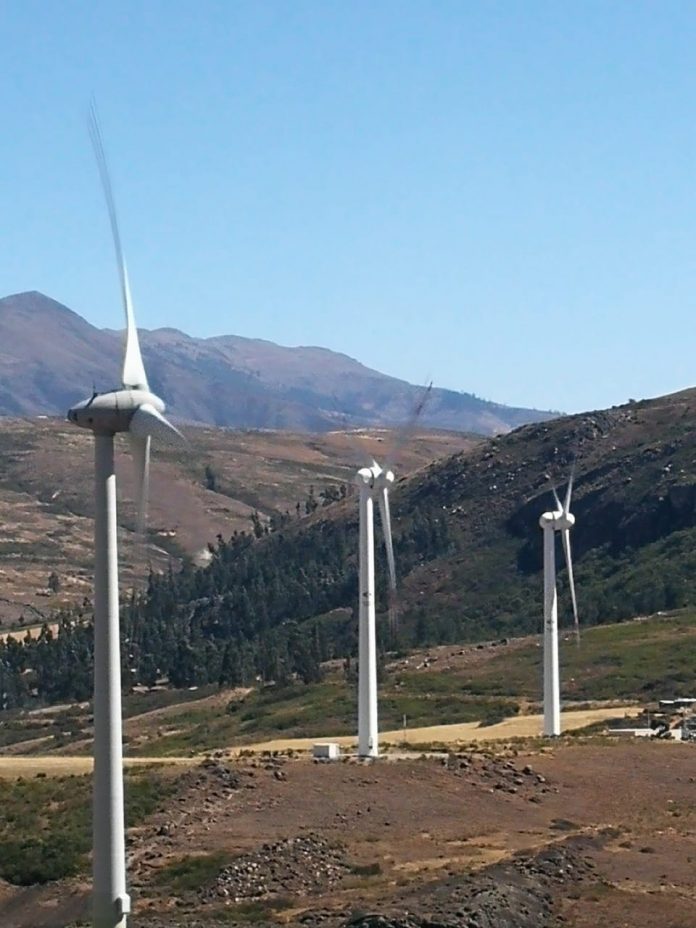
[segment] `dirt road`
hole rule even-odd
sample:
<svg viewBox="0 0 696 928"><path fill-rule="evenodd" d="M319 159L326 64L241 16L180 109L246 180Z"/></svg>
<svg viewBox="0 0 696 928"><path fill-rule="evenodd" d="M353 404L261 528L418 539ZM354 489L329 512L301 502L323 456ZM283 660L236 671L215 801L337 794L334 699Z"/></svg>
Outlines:
<svg viewBox="0 0 696 928"><path fill-rule="evenodd" d="M472 742L505 740L540 736L542 732L543 717L540 713L510 717L496 724L482 727L478 722L472 722L379 732L381 746L406 744L413 745L438 743L455 744ZM568 711L562 714L562 726L564 731L576 730L611 718L637 715L642 709L635 705L618 705L620 706ZM308 750L317 742L332 741L348 748L356 742L353 736L301 738L299 739L276 739L231 749L231 754L238 754L242 751L266 751L294 749L299 751Z"/></svg>

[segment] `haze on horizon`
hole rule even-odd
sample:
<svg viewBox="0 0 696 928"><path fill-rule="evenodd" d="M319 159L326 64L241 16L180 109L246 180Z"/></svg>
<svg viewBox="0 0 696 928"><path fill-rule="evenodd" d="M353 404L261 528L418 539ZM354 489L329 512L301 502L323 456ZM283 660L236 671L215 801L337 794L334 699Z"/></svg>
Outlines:
<svg viewBox="0 0 696 928"><path fill-rule="evenodd" d="M572 9L548 2L512 3L337 3L166 2L56 5L11 0L0 10L7 84L0 160L6 235L0 254L0 295L39 289L103 328L118 328L122 320L107 221L86 130L87 102L95 94L104 127L140 326L171 326L200 337L230 333L291 345L316 344L345 353L372 367L417 383L432 375L437 384L510 404L575 411L673 391L695 383L691 335L696 297L694 156L696 133L691 112L696 83L693 66L696 8L674 3L585 3Z"/></svg>

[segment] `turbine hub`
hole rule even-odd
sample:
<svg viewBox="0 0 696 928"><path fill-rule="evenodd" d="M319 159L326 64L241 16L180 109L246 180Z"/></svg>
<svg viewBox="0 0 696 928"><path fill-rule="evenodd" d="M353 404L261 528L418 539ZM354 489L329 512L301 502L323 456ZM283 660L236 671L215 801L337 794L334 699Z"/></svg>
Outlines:
<svg viewBox="0 0 696 928"><path fill-rule="evenodd" d="M355 481L358 486L365 486L371 489L380 489L385 487L389 488L394 483L394 473L390 470L385 470L374 460L371 466L361 468L356 475Z"/></svg>
<svg viewBox="0 0 696 928"><path fill-rule="evenodd" d="M355 479L355 483L360 487L367 487L371 488L374 484L374 474L372 468L364 467L357 472Z"/></svg>
<svg viewBox="0 0 696 928"><path fill-rule="evenodd" d="M542 514L539 520L540 527L543 529L550 526L555 531L561 531L570 529L575 523L575 517L570 513L565 513L559 510L550 512L546 512Z"/></svg>
<svg viewBox="0 0 696 928"><path fill-rule="evenodd" d="M390 488L395 479L394 474L391 470L380 470L379 472L375 477L375 486L379 486L381 488L385 487Z"/></svg>

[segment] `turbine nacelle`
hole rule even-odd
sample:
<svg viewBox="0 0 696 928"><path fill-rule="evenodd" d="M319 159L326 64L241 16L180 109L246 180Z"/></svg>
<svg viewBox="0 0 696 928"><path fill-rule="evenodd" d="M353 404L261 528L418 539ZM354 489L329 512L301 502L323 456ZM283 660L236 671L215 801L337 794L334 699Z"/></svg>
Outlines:
<svg viewBox="0 0 696 928"><path fill-rule="evenodd" d="M539 524L542 529L550 527L555 531L568 531L575 523L575 518L572 513L561 510L557 510L543 513L539 520Z"/></svg>
<svg viewBox="0 0 696 928"><path fill-rule="evenodd" d="M395 477L392 471L388 469L383 469L375 460L370 467L361 468L356 474L355 483L360 487L366 487L370 489L390 489L394 482Z"/></svg>
<svg viewBox="0 0 696 928"><path fill-rule="evenodd" d="M133 417L136 411L142 407L153 409L157 415L161 416L165 409L165 404L161 399L147 390L139 389L121 389L94 395L89 399L76 404L68 411L67 418L72 423L95 432L112 434L130 431Z"/></svg>

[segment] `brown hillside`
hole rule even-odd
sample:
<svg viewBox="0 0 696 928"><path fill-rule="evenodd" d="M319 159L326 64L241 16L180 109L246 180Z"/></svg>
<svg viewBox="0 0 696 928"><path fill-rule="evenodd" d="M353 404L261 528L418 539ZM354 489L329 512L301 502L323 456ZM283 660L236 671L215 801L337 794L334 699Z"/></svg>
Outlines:
<svg viewBox="0 0 696 928"><path fill-rule="evenodd" d="M382 455L393 439L389 431L303 435L280 432L235 431L209 428L187 428L189 447L183 452L154 453L148 543L145 556L133 530L132 476L126 443L118 442L117 464L121 502L119 507L121 575L124 589L146 576L148 560L158 570L166 566L171 557L200 554L216 536L251 530L250 515L257 510L263 519L287 509L294 513L297 501L304 501L312 484L318 497L323 487L350 484L359 453ZM3 419L0 439L0 618L4 623L18 620L39 621L63 603L79 601L90 593L92 572L92 436L63 422L49 419ZM401 473L411 472L435 459L473 446L473 440L454 433L418 432L399 451ZM47 580L52 570L58 573L62 587L57 595L48 595Z"/></svg>

